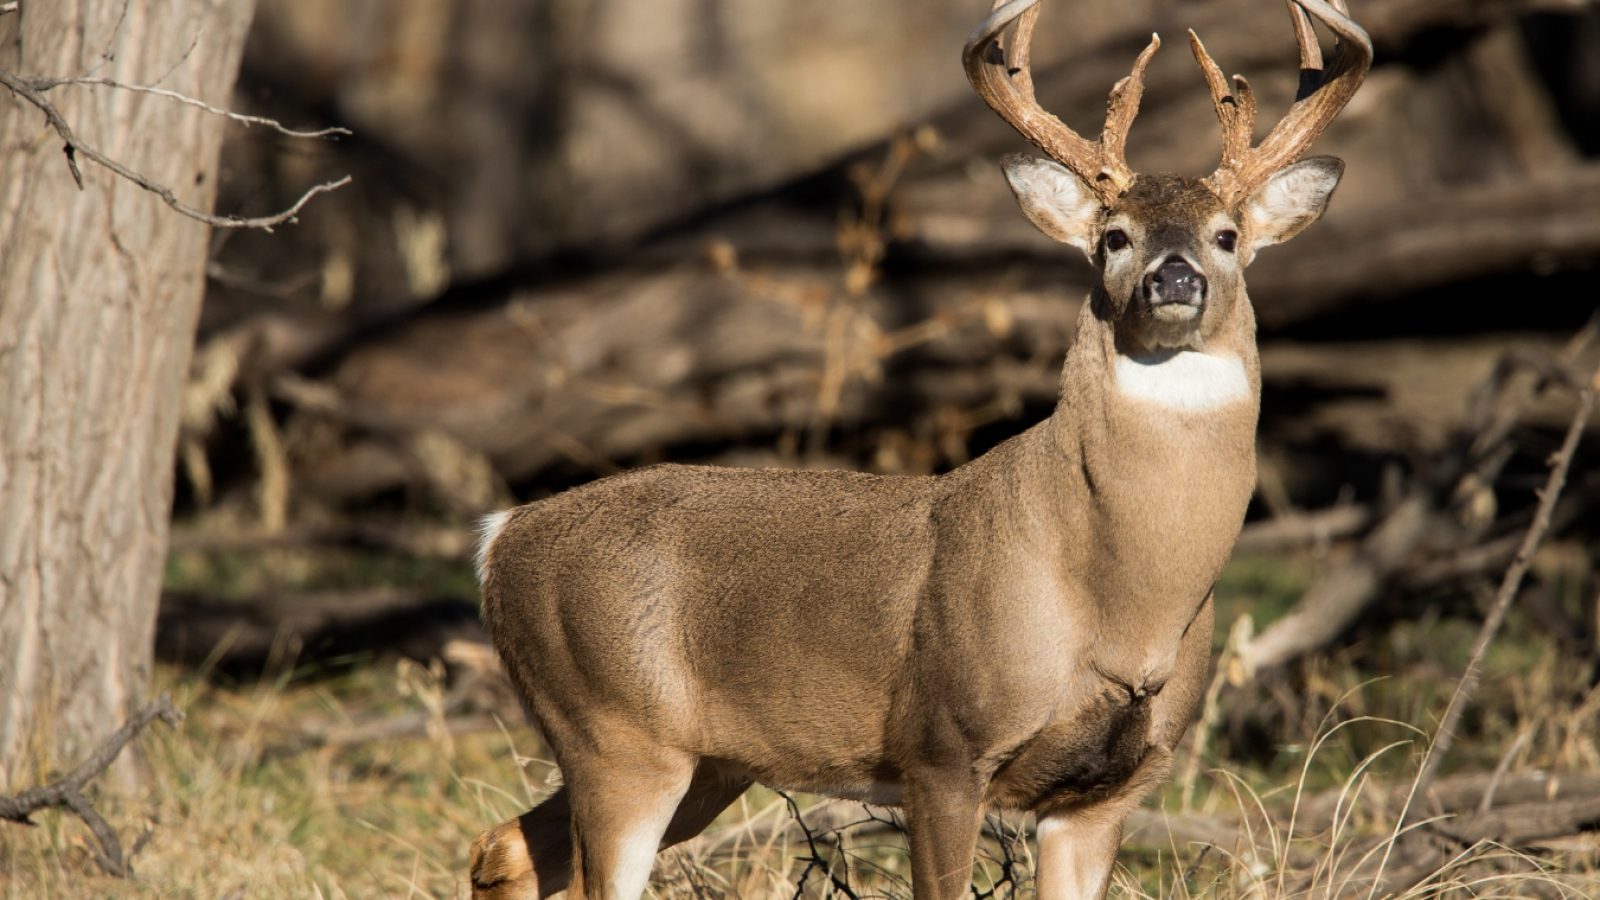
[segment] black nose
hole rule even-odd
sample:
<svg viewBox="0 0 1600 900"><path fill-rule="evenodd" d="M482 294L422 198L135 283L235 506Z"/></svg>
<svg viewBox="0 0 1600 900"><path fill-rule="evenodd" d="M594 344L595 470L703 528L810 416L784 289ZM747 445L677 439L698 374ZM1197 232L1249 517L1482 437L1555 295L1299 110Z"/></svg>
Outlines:
<svg viewBox="0 0 1600 900"><path fill-rule="evenodd" d="M1176 303L1197 306L1204 302L1207 284L1205 277L1183 259L1175 256L1168 258L1154 271L1147 274L1143 282L1146 299L1153 305Z"/></svg>

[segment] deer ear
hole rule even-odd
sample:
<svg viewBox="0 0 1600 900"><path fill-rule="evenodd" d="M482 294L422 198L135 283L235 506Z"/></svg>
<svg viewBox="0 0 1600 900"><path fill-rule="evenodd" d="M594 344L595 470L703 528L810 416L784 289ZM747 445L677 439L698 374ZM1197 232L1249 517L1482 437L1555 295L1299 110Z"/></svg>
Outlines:
<svg viewBox="0 0 1600 900"><path fill-rule="evenodd" d="M1103 209L1098 196L1075 174L1056 162L1018 154L1005 157L1002 161L1004 173L1024 215L1047 236L1076 247L1092 259L1095 251L1096 231Z"/></svg>
<svg viewBox="0 0 1600 900"><path fill-rule="evenodd" d="M1276 172L1248 198L1244 205L1242 219L1250 241L1250 251L1289 240L1321 217L1344 171L1344 162L1334 157L1321 156L1308 158Z"/></svg>

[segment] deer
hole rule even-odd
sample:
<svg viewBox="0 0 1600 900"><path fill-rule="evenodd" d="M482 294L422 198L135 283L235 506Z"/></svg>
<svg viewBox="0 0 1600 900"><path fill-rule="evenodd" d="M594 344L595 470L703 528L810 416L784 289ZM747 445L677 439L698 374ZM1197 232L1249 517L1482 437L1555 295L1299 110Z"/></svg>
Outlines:
<svg viewBox="0 0 1600 900"><path fill-rule="evenodd" d="M1189 38L1223 131L1222 164L1207 178L1134 173L1123 152L1158 36L1111 91L1102 136L1086 140L1036 102L1028 54L1041 0L996 0L963 49L964 70L981 99L1049 158L1007 156L1001 168L1024 216L1046 235L1083 252L1098 271L1061 369L1059 401L1048 418L953 471L925 477L661 464L609 477L485 519L477 558L485 623L509 677L560 766L563 785L535 808L478 836L471 849L471 887L480 900L551 896L635 900L646 889L656 852L697 835L752 783L902 808L916 898L952 900L968 893L983 817L994 810L1034 814L1039 898L1103 898L1127 817L1166 775L1208 683L1215 584L1241 529L1256 480L1254 448L1261 389L1254 316L1242 274L1261 249L1291 239L1321 217L1344 170L1338 158L1301 156L1354 95L1372 62L1372 43L1339 0L1289 0L1303 74L1298 99L1258 145L1254 143L1256 101L1243 77L1228 82L1192 31ZM1325 67L1312 19L1333 32L1336 49Z"/></svg>

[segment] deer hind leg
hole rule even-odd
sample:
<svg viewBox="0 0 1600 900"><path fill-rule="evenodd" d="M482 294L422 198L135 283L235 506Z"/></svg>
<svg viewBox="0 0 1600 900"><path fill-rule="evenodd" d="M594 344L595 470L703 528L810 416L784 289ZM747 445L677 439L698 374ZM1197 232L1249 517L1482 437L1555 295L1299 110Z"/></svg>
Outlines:
<svg viewBox="0 0 1600 900"><path fill-rule="evenodd" d="M473 844L471 876L474 900L535 900L567 889L572 873L572 821L569 789L564 787L531 811L482 833ZM749 778L704 762L697 766L689 786L675 810L660 843L661 850L696 836L749 787Z"/></svg>
<svg viewBox="0 0 1600 900"><path fill-rule="evenodd" d="M1037 900L1100 900L1106 895L1121 838L1125 815L1119 811L1097 810L1041 817L1037 829Z"/></svg>
<svg viewBox="0 0 1600 900"><path fill-rule="evenodd" d="M570 879L572 850L571 833L571 812L568 789L564 786L542 803L517 818L501 824L480 834L472 845L470 875L473 900L537 900L565 889Z"/></svg>
<svg viewBox="0 0 1600 900"><path fill-rule="evenodd" d="M605 758L584 759L579 766L567 761L563 769L571 795L573 863L568 896L574 900L638 900L646 888L655 857L673 817L691 784L694 768L693 759L653 753L641 756L609 754Z"/></svg>

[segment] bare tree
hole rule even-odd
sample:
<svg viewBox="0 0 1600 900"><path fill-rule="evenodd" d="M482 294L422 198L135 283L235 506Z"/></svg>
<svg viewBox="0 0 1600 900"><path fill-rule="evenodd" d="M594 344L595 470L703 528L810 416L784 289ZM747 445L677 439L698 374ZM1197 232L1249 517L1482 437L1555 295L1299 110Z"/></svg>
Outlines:
<svg viewBox="0 0 1600 900"><path fill-rule="evenodd" d="M202 290L209 229L202 223L264 227L262 222L210 217L225 117L210 114L226 103L236 74L254 0L183 0L154 4L109 0L21 1L0 8L0 159L0 466L0 773L0 787L15 779L31 748L57 760L80 757L117 725L143 693L150 673L153 626L167 540L174 444Z"/></svg>

